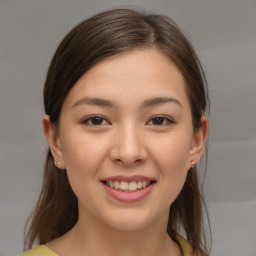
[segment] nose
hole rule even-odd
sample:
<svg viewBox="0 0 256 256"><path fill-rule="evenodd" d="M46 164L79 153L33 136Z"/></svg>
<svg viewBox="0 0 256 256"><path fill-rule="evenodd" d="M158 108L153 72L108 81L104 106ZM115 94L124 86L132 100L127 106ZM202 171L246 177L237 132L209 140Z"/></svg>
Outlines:
<svg viewBox="0 0 256 256"><path fill-rule="evenodd" d="M147 157L147 151L145 145L145 140L144 140L142 135L136 126L129 124L131 125L126 125L126 127L121 127L116 130L115 135L113 139L113 145L110 152L110 156L112 160L116 163L121 164L127 167L130 167L136 164L141 163L146 161Z"/></svg>

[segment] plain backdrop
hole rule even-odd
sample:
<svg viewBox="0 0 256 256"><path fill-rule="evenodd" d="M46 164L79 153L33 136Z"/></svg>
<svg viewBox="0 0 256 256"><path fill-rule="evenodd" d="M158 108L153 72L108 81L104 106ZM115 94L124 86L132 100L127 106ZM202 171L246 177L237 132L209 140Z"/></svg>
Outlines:
<svg viewBox="0 0 256 256"><path fill-rule="evenodd" d="M204 66L208 80L211 103L211 129L209 141L209 157L207 174L205 182L205 190L212 228L213 241L212 255L225 256L256 256L256 169L255 165L256 155L256 8L256 0L217 0L213 1L199 0L129 0L102 0L0 0L0 168L1 172L0 187L0 255L13 255L22 252L22 232L26 219L32 208L38 195L42 176L42 168L47 145L42 133L41 118L43 114L42 91L48 65L57 46L66 33L75 25L86 18L103 10L113 7L133 7L151 12L165 14L175 20L193 44Z"/></svg>

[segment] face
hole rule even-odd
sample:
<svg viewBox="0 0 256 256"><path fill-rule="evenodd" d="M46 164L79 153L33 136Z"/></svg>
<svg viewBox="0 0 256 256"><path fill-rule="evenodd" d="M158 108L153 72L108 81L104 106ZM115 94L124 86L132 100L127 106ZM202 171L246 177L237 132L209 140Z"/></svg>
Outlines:
<svg viewBox="0 0 256 256"><path fill-rule="evenodd" d="M71 186L78 199L79 205L79 219L84 216L98 221L116 229L127 230L141 229L151 224L168 218L169 208L182 189L188 171L191 167L191 160L198 162L201 156L205 139L201 128L195 135L192 125L191 110L185 89L186 85L183 76L171 60L157 50L152 49L134 50L104 61L97 64L81 77L69 93L63 105L60 117L60 123L57 131L49 126L48 119L44 116L45 132L56 162L60 162L59 168L66 169Z"/></svg>

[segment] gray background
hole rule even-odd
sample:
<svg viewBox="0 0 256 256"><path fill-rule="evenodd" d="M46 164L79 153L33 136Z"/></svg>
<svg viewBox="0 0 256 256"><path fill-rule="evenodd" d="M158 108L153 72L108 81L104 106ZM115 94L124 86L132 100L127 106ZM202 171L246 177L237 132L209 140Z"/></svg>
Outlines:
<svg viewBox="0 0 256 256"><path fill-rule="evenodd" d="M212 106L211 111L211 130L209 142L209 161L205 189L212 227L213 237L212 255L225 256L256 256L256 169L255 165L256 153L256 84L256 0L217 0L213 1L199 0L190 1L180 0L147 0L126 1L118 0L107 1L59 0L0 0L0 168L1 172L0 187L0 255L13 255L22 251L22 231L27 217L37 197L40 185L46 144L41 127L41 118L43 114L42 89L48 65L57 45L66 33L80 21L102 10L112 7L138 7L151 12L157 12L168 15L177 22L194 45L205 69L208 79Z"/></svg>

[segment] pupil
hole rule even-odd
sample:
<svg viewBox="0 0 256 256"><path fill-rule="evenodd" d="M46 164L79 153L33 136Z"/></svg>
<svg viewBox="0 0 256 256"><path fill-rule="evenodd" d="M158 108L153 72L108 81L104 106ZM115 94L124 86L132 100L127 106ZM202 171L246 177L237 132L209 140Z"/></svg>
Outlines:
<svg viewBox="0 0 256 256"><path fill-rule="evenodd" d="M163 118L161 117L157 117L153 119L153 124L158 125L164 124L163 123Z"/></svg>
<svg viewBox="0 0 256 256"><path fill-rule="evenodd" d="M103 119L104 118L98 117L93 117L95 118L91 118L93 119L91 120L93 125L100 125L102 123Z"/></svg>

